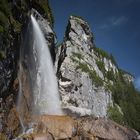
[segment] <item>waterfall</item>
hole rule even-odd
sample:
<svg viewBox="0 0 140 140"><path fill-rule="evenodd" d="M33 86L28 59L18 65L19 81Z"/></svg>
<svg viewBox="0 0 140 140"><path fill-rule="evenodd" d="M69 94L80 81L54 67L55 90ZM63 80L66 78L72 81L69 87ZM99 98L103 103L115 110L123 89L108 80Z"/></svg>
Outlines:
<svg viewBox="0 0 140 140"><path fill-rule="evenodd" d="M20 57L19 78L19 94L17 106L22 121L24 118L26 114L27 116L27 111L24 109L27 108L31 115L40 115L44 114L55 115L62 115L63 113L61 109L60 101L59 97L58 90L57 80L54 72L53 65L49 49L43 34L35 18L31 15L31 19L27 29L27 32L24 39L23 40L22 46L20 52Z"/></svg>

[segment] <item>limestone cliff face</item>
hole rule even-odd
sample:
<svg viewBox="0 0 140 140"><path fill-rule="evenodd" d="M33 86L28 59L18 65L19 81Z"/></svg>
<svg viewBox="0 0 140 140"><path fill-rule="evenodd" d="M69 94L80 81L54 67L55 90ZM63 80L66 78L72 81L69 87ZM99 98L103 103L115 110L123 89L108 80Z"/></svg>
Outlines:
<svg viewBox="0 0 140 140"><path fill-rule="evenodd" d="M69 21L66 32L64 42L58 47L57 54L56 64L58 79L59 77L59 86L60 94L62 98L62 103L65 109L71 111L71 113L75 113L81 115L88 115L92 114L96 116L105 117L107 116L107 110L108 106L112 104L112 97L110 92L105 89L105 82L104 82L106 79L103 73L99 68L97 64L97 60L98 62L102 58L105 65L105 70L108 71L112 68L114 73L118 71L115 65L109 60L105 58L98 57L98 54L94 48L95 48L93 40L93 36L87 22L86 22L80 18L72 16L71 16L69 20Z"/></svg>

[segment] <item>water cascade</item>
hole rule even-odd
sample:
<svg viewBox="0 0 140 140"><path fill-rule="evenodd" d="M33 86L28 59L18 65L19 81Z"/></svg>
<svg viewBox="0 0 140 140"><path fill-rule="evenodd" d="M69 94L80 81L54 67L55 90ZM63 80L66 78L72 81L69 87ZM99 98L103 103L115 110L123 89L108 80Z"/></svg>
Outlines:
<svg viewBox="0 0 140 140"><path fill-rule="evenodd" d="M41 30L38 23L33 15L31 15L31 20L28 26L26 34L23 40L22 46L20 51L19 78L19 94L17 106L22 121L26 113L28 112L24 109L27 108L31 115L40 115L44 114L55 115L62 115L63 113L61 109L60 101L59 97L58 90L57 80L54 72L53 65L47 43Z"/></svg>

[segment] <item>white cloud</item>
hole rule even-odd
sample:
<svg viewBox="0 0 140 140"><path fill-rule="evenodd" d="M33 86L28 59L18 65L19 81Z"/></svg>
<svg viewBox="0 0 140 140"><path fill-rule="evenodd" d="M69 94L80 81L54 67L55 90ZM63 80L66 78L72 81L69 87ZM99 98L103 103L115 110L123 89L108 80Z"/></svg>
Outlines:
<svg viewBox="0 0 140 140"><path fill-rule="evenodd" d="M123 16L116 18L114 17L110 18L110 24L113 26L118 26L123 24L126 23L127 19L128 20L125 16Z"/></svg>
<svg viewBox="0 0 140 140"><path fill-rule="evenodd" d="M140 90L140 77L136 78L136 80L134 82L136 88Z"/></svg>
<svg viewBox="0 0 140 140"><path fill-rule="evenodd" d="M124 16L119 16L121 17L109 17L106 21L106 22L100 25L99 28L100 29L106 29L114 27L120 26L124 24L128 21L128 18Z"/></svg>

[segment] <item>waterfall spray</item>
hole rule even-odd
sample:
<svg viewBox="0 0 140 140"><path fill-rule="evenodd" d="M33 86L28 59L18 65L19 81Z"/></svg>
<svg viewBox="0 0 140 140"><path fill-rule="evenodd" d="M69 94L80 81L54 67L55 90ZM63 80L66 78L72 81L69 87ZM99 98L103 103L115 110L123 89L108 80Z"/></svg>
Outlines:
<svg viewBox="0 0 140 140"><path fill-rule="evenodd" d="M28 30L27 32L21 48L20 55L20 59L19 80L19 89L18 110L19 110L22 120L24 117L26 113L27 115L27 111L25 111L25 108L27 108L31 115L40 115L44 114L55 115L62 115L63 113L61 109L60 101L58 91L57 79L54 72L53 65L50 54L49 49L43 34L35 18L31 15L31 20L29 24ZM25 106L27 107L22 107Z"/></svg>

